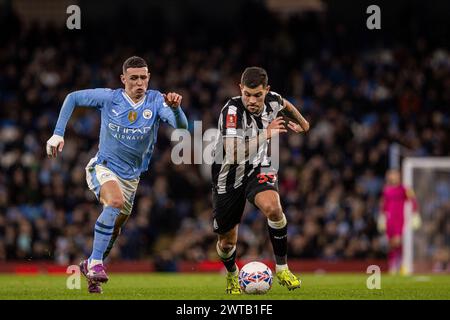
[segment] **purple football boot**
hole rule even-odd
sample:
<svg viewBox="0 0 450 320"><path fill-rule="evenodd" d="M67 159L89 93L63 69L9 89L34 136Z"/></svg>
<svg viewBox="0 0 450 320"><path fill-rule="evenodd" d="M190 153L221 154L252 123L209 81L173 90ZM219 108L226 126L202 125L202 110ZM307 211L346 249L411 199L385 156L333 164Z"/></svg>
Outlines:
<svg viewBox="0 0 450 320"><path fill-rule="evenodd" d="M87 277L88 271L88 260L83 260L79 265L81 273L87 278L88 284L88 292L91 293L102 293L102 291L101 284L97 282L90 280L88 276Z"/></svg>
<svg viewBox="0 0 450 320"><path fill-rule="evenodd" d="M105 271L106 270L103 264L97 264L92 267L88 268L88 273L87 271L86 277L90 280L97 283L106 283L109 279Z"/></svg>

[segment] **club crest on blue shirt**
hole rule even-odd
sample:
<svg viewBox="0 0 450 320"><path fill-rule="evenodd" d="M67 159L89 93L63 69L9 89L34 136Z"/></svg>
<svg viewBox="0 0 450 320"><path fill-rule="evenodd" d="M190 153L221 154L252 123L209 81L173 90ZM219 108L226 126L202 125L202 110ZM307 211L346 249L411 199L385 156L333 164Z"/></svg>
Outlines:
<svg viewBox="0 0 450 320"><path fill-rule="evenodd" d="M152 116L152 111L148 109L145 109L143 112L143 117L146 119L150 119Z"/></svg>
<svg viewBox="0 0 450 320"><path fill-rule="evenodd" d="M136 121L137 117L137 112L135 111L130 111L128 115L128 119L131 123L135 121Z"/></svg>

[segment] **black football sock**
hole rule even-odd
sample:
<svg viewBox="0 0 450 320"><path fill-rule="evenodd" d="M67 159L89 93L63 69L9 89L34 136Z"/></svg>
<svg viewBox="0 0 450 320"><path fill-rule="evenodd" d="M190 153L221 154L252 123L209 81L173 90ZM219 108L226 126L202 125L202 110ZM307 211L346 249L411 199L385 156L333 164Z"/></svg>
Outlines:
<svg viewBox="0 0 450 320"><path fill-rule="evenodd" d="M268 220L268 228L270 239L272 244L276 262L277 265L287 265L287 222L285 217L283 213L283 219L279 221L274 221Z"/></svg>
<svg viewBox="0 0 450 320"><path fill-rule="evenodd" d="M236 246L233 247L231 251L227 252L222 251L218 243L217 243L216 247L218 255L226 268L228 272L233 273L237 270L237 267L235 262L236 256Z"/></svg>

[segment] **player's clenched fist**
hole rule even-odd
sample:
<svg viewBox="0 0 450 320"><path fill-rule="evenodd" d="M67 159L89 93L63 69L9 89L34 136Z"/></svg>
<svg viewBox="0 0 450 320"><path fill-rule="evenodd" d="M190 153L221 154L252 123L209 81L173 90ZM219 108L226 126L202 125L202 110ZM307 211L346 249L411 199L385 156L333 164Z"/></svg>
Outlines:
<svg viewBox="0 0 450 320"><path fill-rule="evenodd" d="M58 135L54 135L47 141L46 148L47 156L53 158L57 157L57 151L62 152L64 145L64 138Z"/></svg>
<svg viewBox="0 0 450 320"><path fill-rule="evenodd" d="M275 135L276 134L288 132L285 126L285 122L283 118L284 117L278 117L272 121L268 126L266 129L267 131L267 139L269 139Z"/></svg>
<svg viewBox="0 0 450 320"><path fill-rule="evenodd" d="M170 107L172 108L176 108L180 106L181 104L182 96L179 94L172 92L167 93L169 94L163 94L164 99L166 104Z"/></svg>

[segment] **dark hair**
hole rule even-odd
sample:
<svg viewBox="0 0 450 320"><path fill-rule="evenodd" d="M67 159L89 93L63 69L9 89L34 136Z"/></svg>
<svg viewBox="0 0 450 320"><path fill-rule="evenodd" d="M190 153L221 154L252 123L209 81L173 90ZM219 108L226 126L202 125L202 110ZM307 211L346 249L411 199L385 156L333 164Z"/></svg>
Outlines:
<svg viewBox="0 0 450 320"><path fill-rule="evenodd" d="M136 56L132 56L125 60L125 61L123 64L123 73L125 73L128 68L135 68L148 67L146 62L143 58Z"/></svg>
<svg viewBox="0 0 450 320"><path fill-rule="evenodd" d="M268 77L267 73L263 68L257 67L249 67L244 70L244 71L241 78L241 84L248 87L252 89L258 87L259 85L263 85L263 87L266 87L268 83Z"/></svg>

